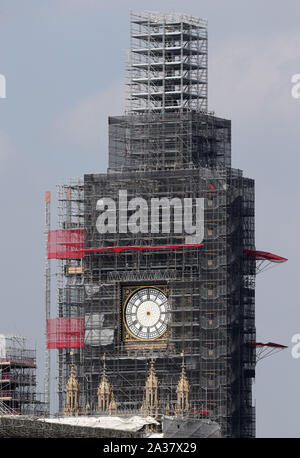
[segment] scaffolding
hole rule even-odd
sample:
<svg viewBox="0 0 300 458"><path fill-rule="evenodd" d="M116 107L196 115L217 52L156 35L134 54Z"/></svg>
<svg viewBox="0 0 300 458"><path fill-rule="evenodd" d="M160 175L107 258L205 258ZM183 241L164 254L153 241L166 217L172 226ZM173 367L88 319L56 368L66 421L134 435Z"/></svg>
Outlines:
<svg viewBox="0 0 300 458"><path fill-rule="evenodd" d="M77 333L75 346L67 327L63 339L51 339L58 351L58 383L59 411L64 412L65 388L71 369L70 347L80 388L79 401L83 411L88 405L90 414L97 414L97 392L103 368L102 360L105 353L106 368L105 372L115 399L118 415L141 412L145 384L152 358L159 384L158 394L161 414L175 415L177 398L176 390L182 369L182 351L185 356L185 370L190 389L189 398L189 417L214 419L221 427L223 437L253 437L255 433L255 414L252 399L252 385L255 374L255 350L245 344L255 341L255 259L244 255L244 250L255 250L254 231L254 181L244 177L240 170L231 168L231 123L207 111L207 21L183 15L163 15L155 13L131 14L131 53L128 110L125 116L109 118L109 168L107 174L91 174L58 186L58 230L49 234L51 249L49 256L57 259L57 319L77 320L83 324L83 343ZM120 190L127 191L127 199L141 197L149 204L152 198L204 198L204 239L201 246L185 245L185 233L179 234L172 227L170 232L147 230L135 233L120 231L100 233L96 224L99 213L97 203L103 196L117 202ZM132 294L144 288L162 292L167 298L169 306L167 331L157 340L136 339L126 332L124 309ZM120 209L116 204L116 220L121 221ZM63 348L56 342L64 340Z"/></svg>
<svg viewBox="0 0 300 458"><path fill-rule="evenodd" d="M191 110L207 112L207 20L181 14L165 14L146 12L141 14L131 13L130 22L131 40L129 70L129 90L128 107L131 113L186 111Z"/></svg>
<svg viewBox="0 0 300 458"><path fill-rule="evenodd" d="M84 229L84 199L83 180L77 178L69 179L69 184L57 185L57 202L58 226L61 231L68 231L68 236L61 239L61 232L57 239L57 232L53 243L59 239L63 243L55 245L60 249L61 254L57 263L56 272L57 297L56 297L58 319L74 319L83 317L83 312L84 296L83 298L84 284L82 271L83 261L81 257L76 256L72 260L71 253L81 247L79 231ZM58 352L57 364L58 384L59 405L60 411L65 394L64 390L70 371L70 347L71 343L64 346L57 344ZM74 360L76 367L81 359L80 349L74 351ZM64 341L72 341L71 334L67 332L70 327L66 323L65 330ZM59 335L52 332L51 340L58 341ZM61 328L56 321L54 325L56 329ZM77 336L77 341L81 342L81 336ZM65 260L63 252L67 252ZM46 343L50 346L50 340ZM51 325L49 321L49 332Z"/></svg>
<svg viewBox="0 0 300 458"><path fill-rule="evenodd" d="M58 187L60 230L85 229L85 250L81 249L82 257L70 259L67 252L64 259L58 259L58 317L84 320L84 345L65 344L59 351L59 403L61 412L65 401L65 384L70 372L70 348L74 349L74 359L81 388L80 406L90 405L91 412L97 412L97 389L102 368L101 357L106 354L106 372L113 390L118 410L124 413L140 411L145 380L151 356L155 359L155 369L160 382L161 410L165 411L168 402L171 412L175 412L176 389L181 369L181 351L185 354L187 376L191 387L191 415L202 415L198 412L209 411L209 417L222 424L222 433L227 436L245 434L253 435L253 409L251 395L251 385L254 374L255 362L249 351L243 352L244 343L255 340L254 313L255 260L244 259L243 250L254 248L254 207L253 180L244 178L239 170L214 167L148 172L143 171L85 176L84 182L65 184ZM203 247L151 250L151 245L184 244L183 236L176 234L119 234L99 234L96 229L96 202L102 196L117 199L119 189L127 189L128 199L138 194L148 201L152 196L163 197L203 196L205 200L205 236ZM168 295L171 307L167 339L149 344L125 341L122 320L122 307L127 291L146 286L164 288ZM147 251L89 251L95 247L128 246L148 245Z"/></svg>
<svg viewBox="0 0 300 458"><path fill-rule="evenodd" d="M45 191L45 237L46 241L45 266L45 316L46 322L50 319L51 309L51 267L50 258L48 255L49 251L48 242L48 237L50 232L51 226L51 214L50 210L51 200L51 196L50 191ZM50 413L50 390L51 368L51 355L49 350L46 345L45 356L45 368L44 381L45 403L46 409L49 416Z"/></svg>
<svg viewBox="0 0 300 458"><path fill-rule="evenodd" d="M39 393L36 393L36 350L26 348L26 338L19 336L8 336L0 335L0 392L1 414L26 415L45 415L45 406Z"/></svg>
<svg viewBox="0 0 300 458"><path fill-rule="evenodd" d="M231 167L231 122L215 116L211 113L203 113L192 111L181 113L156 113L130 114L123 116L109 118L109 170L140 169L168 169L204 166L209 167L216 165Z"/></svg>

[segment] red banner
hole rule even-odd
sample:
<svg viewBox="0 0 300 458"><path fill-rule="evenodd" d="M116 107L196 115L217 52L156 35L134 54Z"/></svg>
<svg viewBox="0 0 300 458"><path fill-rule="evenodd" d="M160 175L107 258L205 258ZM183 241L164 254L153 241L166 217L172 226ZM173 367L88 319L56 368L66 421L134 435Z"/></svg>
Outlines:
<svg viewBox="0 0 300 458"><path fill-rule="evenodd" d="M84 344L84 318L63 318L47 319L47 349L74 348L83 348Z"/></svg>
<svg viewBox="0 0 300 458"><path fill-rule="evenodd" d="M84 255L84 229L61 229L57 230L50 230L48 233L48 242L47 247L48 259L71 259L82 258Z"/></svg>

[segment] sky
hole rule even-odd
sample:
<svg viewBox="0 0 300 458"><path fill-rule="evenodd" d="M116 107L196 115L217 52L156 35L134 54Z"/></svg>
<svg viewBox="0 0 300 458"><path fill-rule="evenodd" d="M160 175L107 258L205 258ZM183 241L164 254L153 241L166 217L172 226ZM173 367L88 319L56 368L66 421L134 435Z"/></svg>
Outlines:
<svg viewBox="0 0 300 458"><path fill-rule="evenodd" d="M42 391L44 347L44 267L45 263L44 208L44 190L52 192L52 227L55 228L55 202L56 184L66 182L69 177L79 177L86 173L105 172L107 165L107 116L122 114L124 108L127 53L129 46L129 11L179 12L207 18L209 30L209 109L218 115L232 120L232 153L234 166L256 181L256 249L275 253L288 258L288 262L257 276L256 313L257 340L273 341L288 345L288 349L258 364L254 393L257 411L257 437L300 437L300 429L298 425L300 361L292 357L292 336L300 333L300 318L298 287L299 232L300 100L291 96L291 76L300 73L300 3L296 0L282 2L271 0L185 0L118 1L86 0L0 0L0 72L6 79L6 98L0 99L0 205L1 211L0 304L1 310L0 333L15 333L27 336L37 349L40 387ZM55 297L52 298L52 315L56 314Z"/></svg>

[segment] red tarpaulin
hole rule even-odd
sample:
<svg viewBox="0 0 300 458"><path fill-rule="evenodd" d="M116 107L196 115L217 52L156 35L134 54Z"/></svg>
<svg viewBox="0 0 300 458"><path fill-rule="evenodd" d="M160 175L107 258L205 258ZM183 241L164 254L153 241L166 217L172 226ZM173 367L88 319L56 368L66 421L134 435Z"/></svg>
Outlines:
<svg viewBox="0 0 300 458"><path fill-rule="evenodd" d="M74 348L82 348L84 345L84 318L56 318L54 319L47 319L47 349Z"/></svg>
<svg viewBox="0 0 300 458"><path fill-rule="evenodd" d="M255 347L263 347L280 348L288 348L287 346L271 342L266 343L258 342L247 342L247 345Z"/></svg>
<svg viewBox="0 0 300 458"><path fill-rule="evenodd" d="M48 243L47 247L48 255L48 259L73 259L82 258L85 253L94 252L106 252L104 251L121 252L127 250L139 251L148 250L176 249L180 248L200 247L204 244L186 244L170 245L148 246L125 246L105 247L85 249L84 246L84 241L85 229L61 229L59 230L52 230L48 232Z"/></svg>
<svg viewBox="0 0 300 458"><path fill-rule="evenodd" d="M281 257L275 254L263 251L251 250L246 250L246 249L243 251L245 255L250 257L254 259L256 262L256 272L257 274L263 272L268 269L276 265L287 261L287 258Z"/></svg>
<svg viewBox="0 0 300 458"><path fill-rule="evenodd" d="M274 354L287 348L289 348L287 346L280 344L272 342L246 342L246 345L255 348L256 354L256 363Z"/></svg>
<svg viewBox="0 0 300 458"><path fill-rule="evenodd" d="M199 247L204 245L202 244L180 244L176 245L170 245L148 246L122 246L110 247L106 247L91 249L84 249L84 252L97 252L108 251L121 252L125 250L132 250L136 251L151 250L172 249L184 248L193 247Z"/></svg>
<svg viewBox="0 0 300 458"><path fill-rule="evenodd" d="M256 260L261 261L277 262L279 263L287 261L287 258L281 257L272 253L262 251L250 250L244 250L244 254L254 257Z"/></svg>
<svg viewBox="0 0 300 458"><path fill-rule="evenodd" d="M48 246L47 244L48 259L59 259L82 258L84 255L84 229L61 229L57 230L50 230L48 233Z"/></svg>

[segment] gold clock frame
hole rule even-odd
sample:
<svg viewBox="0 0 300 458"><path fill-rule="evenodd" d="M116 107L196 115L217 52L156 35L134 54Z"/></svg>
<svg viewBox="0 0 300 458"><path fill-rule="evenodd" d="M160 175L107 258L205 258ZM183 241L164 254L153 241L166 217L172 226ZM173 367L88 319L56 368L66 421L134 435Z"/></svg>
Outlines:
<svg viewBox="0 0 300 458"><path fill-rule="evenodd" d="M126 343L133 342L140 343L146 345L153 345L153 342L157 342L166 340L169 334L168 327L160 336L150 339L146 339L140 338L136 336L131 332L126 323L125 314L125 310L128 302L133 295L138 291L142 289L149 288L153 288L158 290L162 293L168 298L169 290L168 285L158 284L148 284L136 286L138 285L122 285L121 290L121 316L122 314L121 323L122 328L121 336L121 340Z"/></svg>

